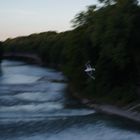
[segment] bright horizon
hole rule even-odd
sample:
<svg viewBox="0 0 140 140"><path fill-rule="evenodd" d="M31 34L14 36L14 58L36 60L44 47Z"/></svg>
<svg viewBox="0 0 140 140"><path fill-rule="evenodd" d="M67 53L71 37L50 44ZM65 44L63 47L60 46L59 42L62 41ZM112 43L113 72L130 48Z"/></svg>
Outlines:
<svg viewBox="0 0 140 140"><path fill-rule="evenodd" d="M29 35L29 34L42 32L51 31L64 32L62 31L70 30L72 25L70 22L74 17L77 13L85 9L87 6L97 4L97 0L46 0L0 0L0 17L1 21L0 28L0 40L3 41L8 38L13 38L18 36L22 36Z"/></svg>

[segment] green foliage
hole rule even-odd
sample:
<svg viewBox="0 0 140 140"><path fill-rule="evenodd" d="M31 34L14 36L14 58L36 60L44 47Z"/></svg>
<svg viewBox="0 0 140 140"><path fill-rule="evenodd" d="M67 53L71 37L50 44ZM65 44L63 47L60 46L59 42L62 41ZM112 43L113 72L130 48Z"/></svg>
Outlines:
<svg viewBox="0 0 140 140"><path fill-rule="evenodd" d="M86 11L83 11L77 14L76 14L75 18L71 21L73 23L73 27L76 27L87 26L92 23L94 19L93 18L94 13L96 9L96 5L90 5L92 6L88 6Z"/></svg>
<svg viewBox="0 0 140 140"><path fill-rule="evenodd" d="M97 0L101 3L104 3L105 5L109 5L115 2L117 0Z"/></svg>

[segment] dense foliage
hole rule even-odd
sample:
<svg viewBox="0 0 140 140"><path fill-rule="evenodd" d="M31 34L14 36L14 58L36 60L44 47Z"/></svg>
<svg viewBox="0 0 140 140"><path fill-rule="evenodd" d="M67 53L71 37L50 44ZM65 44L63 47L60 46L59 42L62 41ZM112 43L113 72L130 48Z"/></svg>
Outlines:
<svg viewBox="0 0 140 140"><path fill-rule="evenodd" d="M138 100L139 102L139 96L137 91L138 87L140 70L139 66L140 62L140 8L136 0L99 0L104 3L102 7L91 6L87 7L87 10L79 13L75 17L72 21L74 29L70 31L60 33L52 32L46 32L38 34L33 34L29 36L24 37L20 37L13 39L7 39L4 43L4 47L6 52L14 52L31 53L36 54L41 57L42 61L47 65L49 65L61 68L70 80L73 86L78 92L80 94L83 96L91 97L97 100L109 101L119 103L119 104L128 103ZM90 79L84 72L84 65L89 59L92 65L96 68L95 77L97 78L94 80Z"/></svg>

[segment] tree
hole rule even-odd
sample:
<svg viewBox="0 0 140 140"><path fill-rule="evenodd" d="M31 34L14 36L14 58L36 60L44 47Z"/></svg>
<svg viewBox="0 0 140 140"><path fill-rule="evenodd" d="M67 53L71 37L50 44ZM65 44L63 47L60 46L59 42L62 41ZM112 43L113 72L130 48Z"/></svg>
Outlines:
<svg viewBox="0 0 140 140"><path fill-rule="evenodd" d="M77 14L76 14L75 18L71 21L73 25L73 27L78 28L76 27L87 26L91 23L92 23L93 19L93 15L96 9L96 5L90 5L92 6L88 6L86 11L83 11Z"/></svg>

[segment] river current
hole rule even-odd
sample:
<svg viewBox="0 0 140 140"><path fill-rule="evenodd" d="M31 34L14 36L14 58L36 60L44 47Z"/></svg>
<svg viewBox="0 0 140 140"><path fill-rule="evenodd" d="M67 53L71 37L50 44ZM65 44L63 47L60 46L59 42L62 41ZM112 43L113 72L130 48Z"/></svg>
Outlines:
<svg viewBox="0 0 140 140"><path fill-rule="evenodd" d="M67 96L67 82L61 82L66 80L62 73L52 69L40 67L35 65L27 64L23 62L18 61L14 61L4 60L1 65L0 74L0 140L79 140L77 139L84 140L140 140L140 125L136 123L130 121L126 119L119 118L115 116L101 114L93 110L80 105L80 103L71 97Z"/></svg>

